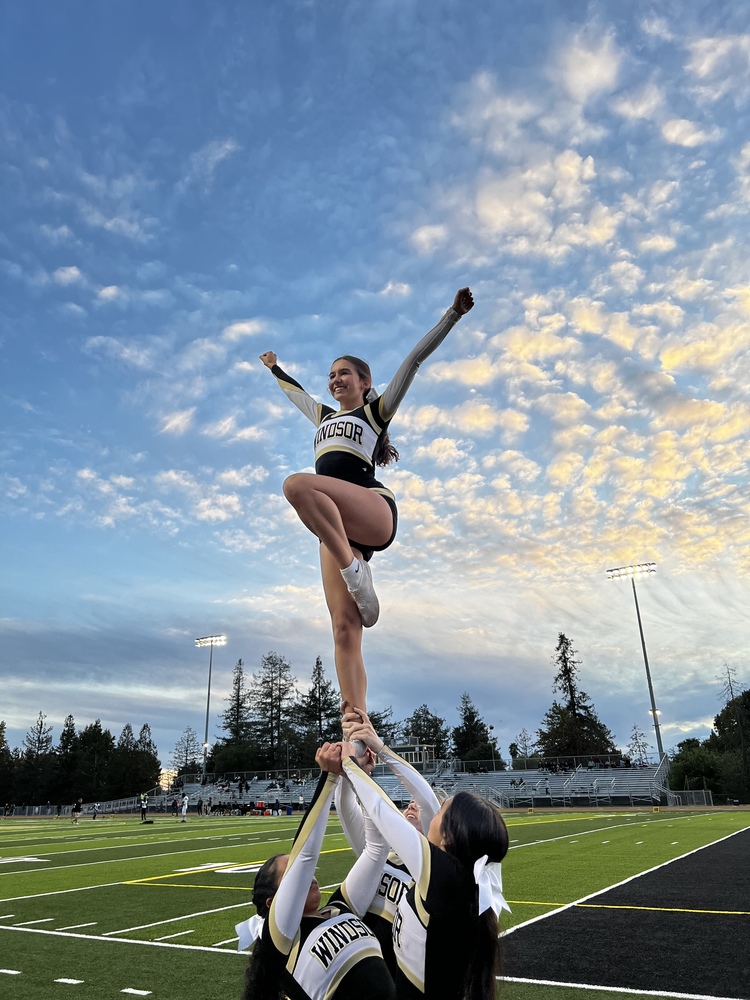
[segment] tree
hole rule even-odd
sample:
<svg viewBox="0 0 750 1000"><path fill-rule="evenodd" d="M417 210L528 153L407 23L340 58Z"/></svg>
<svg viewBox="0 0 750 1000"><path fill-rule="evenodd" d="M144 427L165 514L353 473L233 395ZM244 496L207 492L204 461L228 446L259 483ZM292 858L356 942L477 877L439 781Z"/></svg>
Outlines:
<svg viewBox="0 0 750 1000"><path fill-rule="evenodd" d="M161 766L156 745L153 741L150 726L145 722L141 728L135 744L133 772L130 779L130 794L136 794L155 787L159 783L161 772Z"/></svg>
<svg viewBox="0 0 750 1000"><path fill-rule="evenodd" d="M239 658L233 669L232 691L228 699L223 699L230 705L221 715L221 728L227 735L223 739L223 744L243 744L249 741L251 734L251 715L248 702L249 694L246 687L243 660Z"/></svg>
<svg viewBox="0 0 750 1000"><path fill-rule="evenodd" d="M464 761L488 760L494 755L500 759L499 749L486 724L483 720L468 693L464 692L461 697L461 701L458 707L460 722L452 731L452 749L454 756Z"/></svg>
<svg viewBox="0 0 750 1000"><path fill-rule="evenodd" d="M514 759L518 757L528 758L534 755L538 749L536 741L524 727L516 737L514 742L510 744L509 751L511 755Z"/></svg>
<svg viewBox="0 0 750 1000"><path fill-rule="evenodd" d="M197 772L202 766L203 748L195 731L189 725L176 742L171 759L171 766L176 771L178 776L183 774Z"/></svg>
<svg viewBox="0 0 750 1000"><path fill-rule="evenodd" d="M449 756L450 746L450 730L444 718L439 717L431 712L426 704L422 704L403 722L402 728L406 739L411 733L421 745L431 745L435 747L435 758L440 759L445 759Z"/></svg>
<svg viewBox="0 0 750 1000"><path fill-rule="evenodd" d="M630 741L628 745L628 751L632 762L641 765L646 762L646 757L651 746L646 739L645 734L636 723L633 726Z"/></svg>
<svg viewBox="0 0 750 1000"><path fill-rule="evenodd" d="M266 761L266 768L285 768L287 744L292 734L292 719L296 688L296 679L292 676L290 664L281 655L270 651L262 659L259 673L253 675L249 693L249 702L252 712L255 739Z"/></svg>
<svg viewBox="0 0 750 1000"><path fill-rule="evenodd" d="M378 734L385 744L391 746L399 742L401 726L393 719L393 712L392 705L383 710L372 710L368 712L368 716L375 731Z"/></svg>
<svg viewBox="0 0 750 1000"><path fill-rule="evenodd" d="M585 755L606 755L617 752L612 734L598 717L587 694L578 686L578 671L581 661L576 659L576 654L571 641L560 632L553 662L558 668L553 683L553 692L558 691L564 696L562 703L555 700L545 715L537 734L539 748L545 757L579 757Z"/></svg>
<svg viewBox="0 0 750 1000"><path fill-rule="evenodd" d="M138 750L132 726L128 721L123 727L111 757L109 770L110 792L112 797L123 797L134 793L133 782L133 773L138 761Z"/></svg>
<svg viewBox="0 0 750 1000"><path fill-rule="evenodd" d="M299 696L294 712L295 732L293 740L293 751L290 762L296 767L309 766L314 759L316 750L325 742L334 742L341 739L340 698L332 683L326 679L321 657L318 656L313 667L309 689L306 693Z"/></svg>
<svg viewBox="0 0 750 1000"><path fill-rule="evenodd" d="M13 799L14 777L15 763L13 754L7 742L6 733L6 722L0 719L0 805Z"/></svg>
<svg viewBox="0 0 750 1000"><path fill-rule="evenodd" d="M52 736L52 726L46 724L46 715L40 710L35 724L27 732L23 741L24 749L20 758L20 767L18 773L18 788L27 802L43 802L48 799L54 786L56 768Z"/></svg>
<svg viewBox="0 0 750 1000"><path fill-rule="evenodd" d="M77 742L77 797L82 797L86 801L96 800L110 797L110 788L109 771L115 746L114 737L108 729L102 729L101 720L97 719L80 732Z"/></svg>

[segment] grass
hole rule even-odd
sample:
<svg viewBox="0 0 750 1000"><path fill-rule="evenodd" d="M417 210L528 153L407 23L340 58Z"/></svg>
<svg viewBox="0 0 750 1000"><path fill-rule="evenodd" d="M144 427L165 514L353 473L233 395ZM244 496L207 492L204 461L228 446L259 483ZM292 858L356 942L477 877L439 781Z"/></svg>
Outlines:
<svg viewBox="0 0 750 1000"><path fill-rule="evenodd" d="M247 958L237 954L233 925L253 913L249 898L255 870L269 855L289 850L299 817L194 818L184 825L158 815L153 825L142 826L136 817L82 819L77 826L60 819L13 819L0 823L0 995L25 1000L114 996L124 990L161 999L204 1000L206 996L239 997ZM506 929L552 911L749 826L746 812L665 810L659 813L626 811L507 813L512 848L504 865L505 892L514 912L505 920ZM353 861L336 816L331 817L317 873L319 883L330 891L340 882ZM556 1000L571 990L538 984L505 983L504 1000ZM602 993L575 989L576 1000L587 1000Z"/></svg>

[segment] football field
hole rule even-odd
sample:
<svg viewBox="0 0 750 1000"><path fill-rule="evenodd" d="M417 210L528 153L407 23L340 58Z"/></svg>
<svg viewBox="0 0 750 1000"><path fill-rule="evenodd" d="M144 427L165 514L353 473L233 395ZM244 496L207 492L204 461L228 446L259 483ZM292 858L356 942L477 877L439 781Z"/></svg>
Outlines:
<svg viewBox="0 0 750 1000"><path fill-rule="evenodd" d="M270 855L288 852L300 817L191 818L184 824L162 815L143 826L136 816L93 819L9 819L0 824L0 996L21 1000L131 995L186 1000L240 996L247 956L238 954L234 925L254 912L249 902L255 871ZM750 998L750 864L750 813L743 811L600 811L506 813L512 847L503 866L505 892L513 911L504 921L505 968L501 994L509 1000L536 1000L643 995ZM354 860L336 816L332 814L317 873L325 897L341 880Z"/></svg>

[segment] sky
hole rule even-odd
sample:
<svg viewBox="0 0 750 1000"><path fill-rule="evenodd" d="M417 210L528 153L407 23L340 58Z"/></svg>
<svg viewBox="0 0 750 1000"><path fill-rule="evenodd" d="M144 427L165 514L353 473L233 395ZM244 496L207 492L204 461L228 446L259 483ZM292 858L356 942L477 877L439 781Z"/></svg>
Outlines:
<svg viewBox="0 0 750 1000"><path fill-rule="evenodd" d="M658 572L637 587L665 748L709 734L727 667L746 685L750 590L750 273L746 252L750 181L750 18L744 7L727 1L526 0L296 0L172 3L2 3L0 57L0 534L0 716L15 747L42 710L57 742L66 714L81 728L98 718L114 733L149 722L164 765L186 726L203 735L209 656L193 639L224 632L229 642L213 654L211 741L238 657L251 675L269 650L286 657L304 690L317 655L334 679L332 640L319 577L317 544L282 497L283 478L311 468L314 428L285 398L257 355L270 349L314 397L325 401L328 366L342 352L367 357L381 390L410 349L468 284L477 304L422 367L390 429L402 459L381 476L398 498L398 541L372 561L382 618L364 637L369 706L403 719L423 704L455 726L461 693L468 691L504 752L522 728L534 733L552 702L553 652L561 631L579 652L581 685L622 747L636 725L654 738L631 584L605 578L608 567L654 561Z"/></svg>

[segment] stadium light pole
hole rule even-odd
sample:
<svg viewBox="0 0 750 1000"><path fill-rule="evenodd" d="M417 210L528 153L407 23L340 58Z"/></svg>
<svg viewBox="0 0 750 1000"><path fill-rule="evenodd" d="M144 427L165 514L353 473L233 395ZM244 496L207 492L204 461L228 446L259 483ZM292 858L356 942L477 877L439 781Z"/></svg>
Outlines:
<svg viewBox="0 0 750 1000"><path fill-rule="evenodd" d="M224 646L228 640L224 634L212 635L194 639L196 647L210 646L207 692L205 724L205 728L203 748L203 759L201 785L205 784L207 760L210 702L212 667L212 658L214 646Z"/></svg>
<svg viewBox="0 0 750 1000"><path fill-rule="evenodd" d="M635 581L637 577L643 578L656 572L656 564L650 561L649 563L637 564L609 569L605 572L608 579L630 578L632 587L647 679L651 706L651 712L660 762L664 755L659 722L647 652L641 619Z"/></svg>

